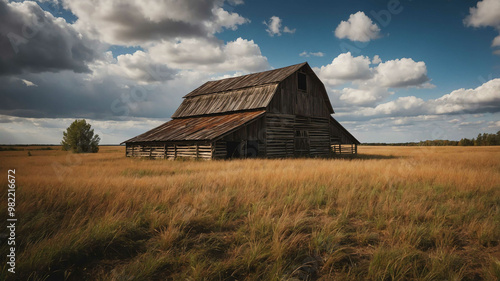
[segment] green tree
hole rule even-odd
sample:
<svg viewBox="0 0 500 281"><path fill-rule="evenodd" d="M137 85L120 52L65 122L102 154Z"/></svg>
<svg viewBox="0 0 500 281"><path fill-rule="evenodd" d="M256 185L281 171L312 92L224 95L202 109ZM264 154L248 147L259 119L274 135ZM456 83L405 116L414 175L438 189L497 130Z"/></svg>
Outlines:
<svg viewBox="0 0 500 281"><path fill-rule="evenodd" d="M80 120L75 120L66 130L63 134L63 139L61 143L62 149L67 151L71 150L75 153L94 153L98 152L99 148L98 146L100 139L99 135L94 135L94 131L91 127L91 125L87 123L85 119Z"/></svg>

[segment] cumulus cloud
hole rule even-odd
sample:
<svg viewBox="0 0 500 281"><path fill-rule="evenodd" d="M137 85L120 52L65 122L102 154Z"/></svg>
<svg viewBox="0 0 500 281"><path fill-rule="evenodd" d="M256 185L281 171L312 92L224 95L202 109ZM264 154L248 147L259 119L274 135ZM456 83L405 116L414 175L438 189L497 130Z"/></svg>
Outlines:
<svg viewBox="0 0 500 281"><path fill-rule="evenodd" d="M478 2L476 7L471 7L469 10L469 14L464 20L465 26L478 27L486 27L490 26L495 28L496 30L500 32L500 1L496 0L484 0ZM500 47L500 35L495 37L492 43L492 47ZM500 50L496 49L493 53L499 55L500 55Z"/></svg>
<svg viewBox="0 0 500 281"><path fill-rule="evenodd" d="M361 80L366 80L373 77L373 72L370 66L371 61L369 57L361 56L353 57L351 53L347 52L348 53L343 53L338 56L329 64L316 69L317 74L323 81L331 86L339 85L350 81Z"/></svg>
<svg viewBox="0 0 500 281"><path fill-rule="evenodd" d="M489 81L474 89L458 89L431 102L434 111L438 114L472 113L495 112L500 111L500 77Z"/></svg>
<svg viewBox="0 0 500 281"><path fill-rule="evenodd" d="M385 99L391 95L395 92L389 92L387 88L375 87L369 87L367 88L345 88L340 91L341 95L340 94L340 99L346 103L359 106L370 106Z"/></svg>
<svg viewBox="0 0 500 281"><path fill-rule="evenodd" d="M383 62L378 55L374 56L372 60L366 56L359 56L355 57L349 52L338 55L330 64L314 69L323 82L331 87L337 87L345 84L350 83L352 87L346 87L340 90L336 89L330 92L336 95L338 101L347 104L366 107L375 105L394 93L388 88L406 88L413 87L426 88L433 87L427 75L427 69L424 62L416 62L410 58L406 58L391 60Z"/></svg>
<svg viewBox="0 0 500 281"><path fill-rule="evenodd" d="M238 38L236 40L225 43L218 40L204 39L196 39L192 38L176 42L163 42L155 45L148 49L151 57L158 61L179 69L187 69L204 71L209 72L223 72L230 71L253 72L268 69L269 65L266 57L262 56L259 46L253 40L249 40Z"/></svg>
<svg viewBox="0 0 500 281"><path fill-rule="evenodd" d="M137 51L132 54L126 54L118 56L116 64L109 64L109 68L112 74L124 77L138 82L141 84L153 82L161 82L174 79L176 72L174 69L169 68L166 64L160 63L156 63L151 59L150 55L142 51Z"/></svg>
<svg viewBox="0 0 500 281"><path fill-rule="evenodd" d="M367 16L366 16L364 12L359 11L359 12L350 15L349 19L340 23L335 30L335 36L341 39L346 38L352 41L368 42L369 41L381 37L380 32L380 28Z"/></svg>
<svg viewBox="0 0 500 281"><path fill-rule="evenodd" d="M484 0L478 2L476 7L471 7L469 10L469 14L464 21L467 26L479 27L483 27L490 26L496 27L500 26L500 2L496 0Z"/></svg>
<svg viewBox="0 0 500 281"><path fill-rule="evenodd" d="M56 18L49 13L44 11L34 2L8 3L0 0L0 47L0 75L20 74L26 72L42 72L46 71L55 72L63 70L70 70L76 72L89 72L88 64L100 56L99 49L97 43L89 40L82 36L69 24L63 18Z"/></svg>
<svg viewBox="0 0 500 281"><path fill-rule="evenodd" d="M236 13L231 13L219 7L214 10L215 20L212 22L207 22L206 24L211 32L212 33L221 32L225 28L233 30L237 30L238 26L250 22L250 20L243 17Z"/></svg>
<svg viewBox="0 0 500 281"><path fill-rule="evenodd" d="M436 99L432 99L425 101L422 99L414 96L400 97L395 100L380 104L373 108L364 108L360 109L354 114L350 113L349 115L368 118L388 116L408 116L431 115L450 115L463 114L486 113L496 113L500 112L500 77L489 81L474 89L459 89Z"/></svg>
<svg viewBox="0 0 500 281"><path fill-rule="evenodd" d="M391 88L401 88L414 86L423 87L421 86L429 87L430 85L426 83L430 80L427 75L427 69L425 63L421 61L417 62L410 58L406 58L390 60L383 63L379 56L375 56L372 61L368 56L359 56L355 57L349 52L338 55L330 64L316 69L319 77L324 81L331 86L336 86L345 83L355 81L377 86ZM373 63L379 63L374 67L369 66Z"/></svg>
<svg viewBox="0 0 500 281"><path fill-rule="evenodd" d="M427 71L425 63L421 61L417 62L410 58L402 58L379 63L375 70L374 82L379 85L385 87L391 87L396 88L414 86L419 86L429 81L427 75Z"/></svg>
<svg viewBox="0 0 500 281"><path fill-rule="evenodd" d="M268 22L264 21L263 24L267 26L266 30L270 36L281 36L282 32L291 34L295 33L296 29L292 29L285 25L283 29L282 26L282 21L279 17L275 16L272 16L269 20Z"/></svg>
<svg viewBox="0 0 500 281"><path fill-rule="evenodd" d="M101 0L95 1L63 0L64 7L68 9L79 18L74 25L78 30L87 35L96 37L103 41L112 44L129 45L138 45L165 39L206 37L225 28L234 29L239 25L250 22L236 13L230 13L221 8L223 1L217 0L200 1L196 0L186 0L182 1L172 0L161 1L149 0L144 1L134 0ZM241 1L232 2L241 4Z"/></svg>

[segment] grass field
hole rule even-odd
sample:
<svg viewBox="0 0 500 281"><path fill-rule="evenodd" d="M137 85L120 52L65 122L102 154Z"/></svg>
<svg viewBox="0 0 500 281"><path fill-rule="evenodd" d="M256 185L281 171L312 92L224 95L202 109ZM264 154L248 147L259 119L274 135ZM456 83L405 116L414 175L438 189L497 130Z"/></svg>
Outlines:
<svg viewBox="0 0 500 281"><path fill-rule="evenodd" d="M37 150L33 147L18 151L0 151L2 178L1 204L7 206L7 169L16 169L16 215L18 219L16 233L16 274L8 273L5 260L8 249L5 237L1 240L2 272L0 278L27 280L151 280L500 280L500 147L362 147L357 159L294 159L280 160L184 161L147 160L124 158L124 147L104 147L96 154L73 154L57 150ZM5 222L7 218L6 207L2 207L1 220Z"/></svg>

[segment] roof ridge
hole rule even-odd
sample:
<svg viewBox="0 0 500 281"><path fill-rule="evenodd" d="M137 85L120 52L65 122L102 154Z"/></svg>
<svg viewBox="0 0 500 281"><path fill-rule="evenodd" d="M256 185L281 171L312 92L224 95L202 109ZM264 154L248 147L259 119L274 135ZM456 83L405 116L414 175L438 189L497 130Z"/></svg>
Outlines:
<svg viewBox="0 0 500 281"><path fill-rule="evenodd" d="M296 67L300 65L304 65L308 63L307 62L304 62L300 63L283 67L262 71L250 73L238 76L233 77L229 77L221 79L215 80L210 80L205 83L227 80L237 78L239 78L252 75L261 74L266 72L270 72L277 71L287 68L291 68Z"/></svg>
<svg viewBox="0 0 500 281"><path fill-rule="evenodd" d="M307 62L301 63L279 68L260 72L252 73L244 75L216 80L208 81L203 84L183 97L184 98L227 91L268 84L280 82L289 76L293 72L308 64ZM287 73L289 69L291 73ZM248 79L253 77L255 79Z"/></svg>

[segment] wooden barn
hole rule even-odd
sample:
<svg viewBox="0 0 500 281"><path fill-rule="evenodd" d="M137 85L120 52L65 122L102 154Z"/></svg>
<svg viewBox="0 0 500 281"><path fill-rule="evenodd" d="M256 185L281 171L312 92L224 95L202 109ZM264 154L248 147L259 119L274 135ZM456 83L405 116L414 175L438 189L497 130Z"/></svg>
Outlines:
<svg viewBox="0 0 500 281"><path fill-rule="evenodd" d="M185 96L183 102L172 116L172 120L162 125L126 141L126 157L149 157L173 159L180 157L187 157L209 159L257 157L275 158L296 157L326 157L332 153L343 154L356 154L359 141L331 116L334 112L324 86L307 62L278 69L231 78L207 82Z"/></svg>

